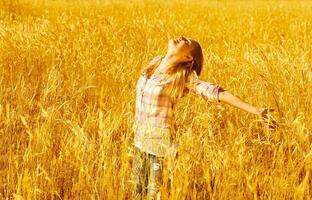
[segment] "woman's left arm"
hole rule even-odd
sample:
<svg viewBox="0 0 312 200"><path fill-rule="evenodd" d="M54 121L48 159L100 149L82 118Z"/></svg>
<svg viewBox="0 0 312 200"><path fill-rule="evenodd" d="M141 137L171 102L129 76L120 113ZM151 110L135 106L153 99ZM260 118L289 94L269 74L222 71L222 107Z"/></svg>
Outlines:
<svg viewBox="0 0 312 200"><path fill-rule="evenodd" d="M277 125L277 123L272 118L270 121L270 112L273 112L274 110L275 109L263 108L258 108L240 99L239 97L235 96L228 91L224 90L226 91L220 91L219 94L219 101L224 102L228 104L241 109L248 112L259 116L260 120L267 123L270 129L275 129Z"/></svg>
<svg viewBox="0 0 312 200"><path fill-rule="evenodd" d="M216 101L220 101L241 109L250 113L257 115L260 119L260 120L264 122L268 125L270 129L275 129L277 125L275 121L271 118L270 112L274 111L274 109L264 108L258 108L242 100L238 97L235 96L228 91L223 89L220 85L214 84L200 80L198 76L195 71L193 71L186 83L186 89L192 91L208 100L213 102Z"/></svg>
<svg viewBox="0 0 312 200"><path fill-rule="evenodd" d="M228 104L241 109L250 113L258 115L260 114L260 109L246 102L245 102L239 98L240 97L235 96L228 91L224 90L226 91L220 91L219 94L219 101L224 102Z"/></svg>

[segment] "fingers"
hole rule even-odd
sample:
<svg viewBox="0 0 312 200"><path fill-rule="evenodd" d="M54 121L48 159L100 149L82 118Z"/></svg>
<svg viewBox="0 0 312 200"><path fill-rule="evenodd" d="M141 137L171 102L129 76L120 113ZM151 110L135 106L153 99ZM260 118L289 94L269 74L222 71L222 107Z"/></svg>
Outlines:
<svg viewBox="0 0 312 200"><path fill-rule="evenodd" d="M276 130L277 127L278 129L278 124L275 119L274 119L271 117L267 118L266 118L263 120L262 121L270 131L275 130Z"/></svg>
<svg viewBox="0 0 312 200"><path fill-rule="evenodd" d="M268 113L273 112L276 110L272 108L264 108L260 110L264 113Z"/></svg>
<svg viewBox="0 0 312 200"><path fill-rule="evenodd" d="M274 112L276 110L272 108L269 108L268 111L270 112Z"/></svg>
<svg viewBox="0 0 312 200"><path fill-rule="evenodd" d="M276 121L274 120L273 120L269 123L268 124L268 129L272 131L272 130L276 130L278 127L278 125Z"/></svg>
<svg viewBox="0 0 312 200"><path fill-rule="evenodd" d="M271 112L276 111L274 109L270 108L263 108L262 110L261 108L260 118L269 118L271 116Z"/></svg>
<svg viewBox="0 0 312 200"><path fill-rule="evenodd" d="M262 110L261 108L260 120L261 122L265 124L265 125L270 131L275 130L278 126L277 122L276 121L270 113L275 111L275 109L269 108L263 108Z"/></svg>

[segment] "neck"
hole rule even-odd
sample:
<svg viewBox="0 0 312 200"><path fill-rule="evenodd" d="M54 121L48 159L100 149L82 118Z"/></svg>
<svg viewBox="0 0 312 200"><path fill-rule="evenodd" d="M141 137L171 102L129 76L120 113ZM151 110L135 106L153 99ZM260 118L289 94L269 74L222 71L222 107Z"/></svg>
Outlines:
<svg viewBox="0 0 312 200"><path fill-rule="evenodd" d="M157 73L162 73L169 74L171 70L172 67L176 64L176 60L172 55L166 54L164 58L163 58L161 62L155 71Z"/></svg>

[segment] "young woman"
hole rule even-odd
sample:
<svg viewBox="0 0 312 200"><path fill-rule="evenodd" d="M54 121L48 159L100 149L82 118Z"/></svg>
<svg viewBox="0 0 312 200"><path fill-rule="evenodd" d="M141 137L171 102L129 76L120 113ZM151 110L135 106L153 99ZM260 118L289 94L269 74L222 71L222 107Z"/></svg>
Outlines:
<svg viewBox="0 0 312 200"><path fill-rule="evenodd" d="M171 143L175 124L173 108L176 102L187 93L193 92L209 101L218 102L223 102L259 116L261 120L266 121L272 109L258 108L243 101L218 85L203 81L199 79L203 63L203 56L201 47L197 41L183 37L169 40L167 53L163 56L159 56L152 60L139 79L137 83L136 109L134 126L133 127L134 132L135 154L133 165L135 180L136 183L134 193L134 199L142 199L146 194L148 199L156 199L160 198L160 189L162 182L162 172L163 158L171 153L175 150L175 145Z"/></svg>

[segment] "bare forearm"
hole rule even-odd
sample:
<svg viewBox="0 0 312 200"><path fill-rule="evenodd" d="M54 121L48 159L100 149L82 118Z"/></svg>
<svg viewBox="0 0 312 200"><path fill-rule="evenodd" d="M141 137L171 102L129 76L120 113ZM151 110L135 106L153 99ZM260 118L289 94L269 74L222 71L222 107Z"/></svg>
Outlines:
<svg viewBox="0 0 312 200"><path fill-rule="evenodd" d="M259 109L248 103L235 96L229 92L227 91L223 91L219 93L219 100L233 106L241 109L250 113L255 114L259 114Z"/></svg>

